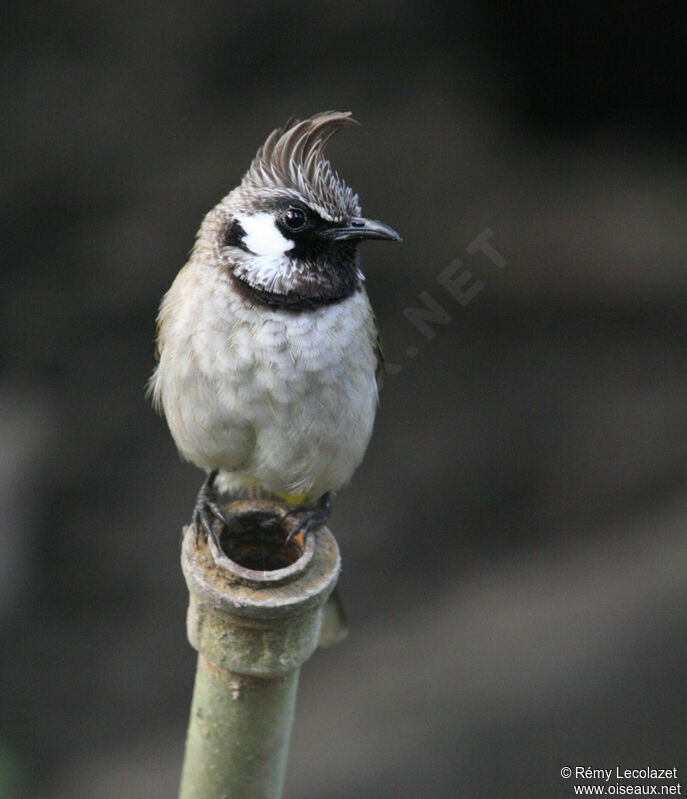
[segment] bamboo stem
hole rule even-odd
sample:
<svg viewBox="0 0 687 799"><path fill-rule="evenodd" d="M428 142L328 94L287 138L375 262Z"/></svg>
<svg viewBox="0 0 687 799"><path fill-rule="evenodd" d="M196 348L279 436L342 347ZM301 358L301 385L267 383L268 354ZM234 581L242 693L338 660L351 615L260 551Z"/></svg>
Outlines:
<svg viewBox="0 0 687 799"><path fill-rule="evenodd" d="M299 544L291 556L292 562L270 570L249 569L235 561L187 528L182 549L182 565L191 596L187 622L189 640L199 653L179 799L279 799L282 794L300 667L319 644L324 606L338 579L340 564L338 546L326 527ZM234 503L226 509L230 518L246 519L250 514L269 513L281 517L285 511L280 505L262 500ZM261 539L259 552L270 546Z"/></svg>

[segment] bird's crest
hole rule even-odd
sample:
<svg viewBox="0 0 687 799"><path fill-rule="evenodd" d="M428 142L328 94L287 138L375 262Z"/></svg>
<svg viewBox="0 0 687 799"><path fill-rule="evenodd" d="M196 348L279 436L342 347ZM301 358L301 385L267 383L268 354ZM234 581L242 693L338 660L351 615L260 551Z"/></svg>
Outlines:
<svg viewBox="0 0 687 799"><path fill-rule="evenodd" d="M285 190L298 193L306 203L328 221L342 221L352 216L360 216L360 208L357 195L350 189L333 169L330 163L324 156L324 150L329 140L345 125L356 123L349 112L326 111L315 115L305 120L290 119L284 126L273 131L257 153L241 184L243 188L254 191L279 193Z"/></svg>

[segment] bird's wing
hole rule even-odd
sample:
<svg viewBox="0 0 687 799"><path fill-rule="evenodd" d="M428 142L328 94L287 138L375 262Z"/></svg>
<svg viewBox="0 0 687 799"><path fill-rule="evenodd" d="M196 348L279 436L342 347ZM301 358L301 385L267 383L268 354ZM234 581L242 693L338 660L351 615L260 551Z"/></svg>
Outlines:
<svg viewBox="0 0 687 799"><path fill-rule="evenodd" d="M370 330L372 344L376 361L375 370L375 374L378 391L382 389L385 357L383 350L380 332L376 315L370 304L370 316L371 322L369 330Z"/></svg>
<svg viewBox="0 0 687 799"><path fill-rule="evenodd" d="M160 358L161 350L160 335L161 321L158 317L156 324L155 336L154 353L155 362L159 362Z"/></svg>
<svg viewBox="0 0 687 799"><path fill-rule="evenodd" d="M378 390L381 390L383 383L384 363L385 359L380 335L378 330L375 341L375 347L376 363L375 374Z"/></svg>

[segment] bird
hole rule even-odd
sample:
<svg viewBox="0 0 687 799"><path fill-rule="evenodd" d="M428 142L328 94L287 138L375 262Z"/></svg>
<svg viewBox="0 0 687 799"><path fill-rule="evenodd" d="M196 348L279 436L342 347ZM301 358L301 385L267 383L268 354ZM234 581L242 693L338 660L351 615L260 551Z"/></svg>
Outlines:
<svg viewBox="0 0 687 799"><path fill-rule="evenodd" d="M180 456L206 472L193 509L192 525L197 537L204 531L218 544L214 523L229 524L217 497L246 490L281 499L299 519L291 534L312 532L328 522L333 496L348 483L368 448L376 413L383 359L375 317L366 291L359 250L364 239L401 240L398 232L384 223L362 217L358 196L335 171L323 153L329 140L344 127L356 123L350 112L325 111L301 120L293 118L269 134L238 185L204 216L189 258L162 299L157 320L156 365L148 386L155 408L164 415Z"/></svg>

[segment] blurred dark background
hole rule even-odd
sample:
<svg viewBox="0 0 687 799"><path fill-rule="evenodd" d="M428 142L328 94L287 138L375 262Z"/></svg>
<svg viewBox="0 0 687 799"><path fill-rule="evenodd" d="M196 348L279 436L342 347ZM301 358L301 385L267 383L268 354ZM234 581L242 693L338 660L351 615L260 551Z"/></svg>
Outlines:
<svg viewBox="0 0 687 799"><path fill-rule="evenodd" d="M430 5L376 0L322 4L189 2L13 3L3 10L1 54L4 103L2 197L3 268L0 398L0 796L46 799L167 798L177 789L195 660L183 630L187 596L178 561L180 528L188 519L202 474L179 461L167 429L145 401L158 301L184 262L203 214L236 184L266 133L289 117L331 108L351 110L363 125L332 142L329 158L362 198L363 211L401 230L403 245L366 245L364 264L391 366L369 455L336 506L331 524L344 554L342 588L351 618L351 635L338 649L318 652L303 670L286 794L299 799L418 796L480 799L570 796L561 766L678 768L687 782L684 729L687 718L687 427L685 74L685 22L681 3L506 4L480 0ZM485 288L463 307L436 280L456 257ZM452 317L428 341L405 317L424 291ZM505 267L466 248L487 228Z"/></svg>

